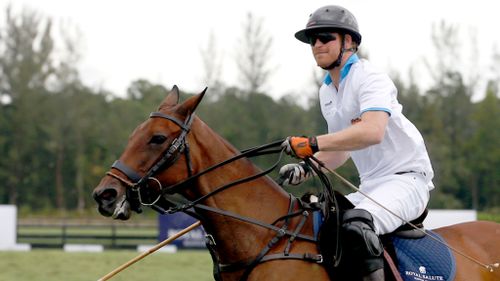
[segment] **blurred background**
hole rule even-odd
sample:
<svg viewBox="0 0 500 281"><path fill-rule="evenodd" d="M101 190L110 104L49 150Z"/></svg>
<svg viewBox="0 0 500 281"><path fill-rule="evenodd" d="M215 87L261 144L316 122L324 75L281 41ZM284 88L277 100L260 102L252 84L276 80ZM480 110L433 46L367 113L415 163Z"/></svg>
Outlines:
<svg viewBox="0 0 500 281"><path fill-rule="evenodd" d="M16 243L32 245L36 248L61 248L67 243L99 244L111 249L131 249L140 244L156 243L159 231L157 215L150 211L127 222L115 222L98 216L91 195L92 189L121 153L132 130L154 110L174 83L180 87L184 98L209 87L208 93L197 113L211 127L239 149L260 145L292 135L312 135L326 132L326 125L320 114L316 94L325 74L315 66L308 46L296 40L292 34L304 27L310 13L323 5L340 4L352 11L358 19L363 39L359 53L390 74L397 86L404 113L420 130L424 136L436 174L429 208L473 210L479 218L500 221L500 95L500 33L493 30L500 25L492 1L422 1L412 4L399 1L309 1L297 4L256 1L241 3L234 1L123 1L27 1L0 1L0 204L15 206ZM0 252L0 280L24 280L1 274L22 272L8 253ZM200 263L207 267L199 269L209 277L175 280L210 280L210 258L203 251ZM359 183L353 164L349 164L338 171L354 183ZM296 195L317 190L319 183L311 179L303 188L288 190ZM255 162L262 167L269 166L273 159L260 159ZM335 184L337 189L348 192L339 182ZM44 258L33 256L32 263Z"/></svg>

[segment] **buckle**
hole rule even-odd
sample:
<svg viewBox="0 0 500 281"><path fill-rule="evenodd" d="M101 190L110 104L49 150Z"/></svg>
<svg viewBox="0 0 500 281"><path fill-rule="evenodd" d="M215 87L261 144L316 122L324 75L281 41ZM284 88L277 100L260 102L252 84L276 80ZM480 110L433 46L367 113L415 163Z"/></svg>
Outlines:
<svg viewBox="0 0 500 281"><path fill-rule="evenodd" d="M306 253L302 255L305 260L307 260L315 262L319 264L323 263L323 258L322 254L316 254Z"/></svg>
<svg viewBox="0 0 500 281"><path fill-rule="evenodd" d="M206 234L205 236L205 240L206 244L213 246L216 246L216 244L215 240L211 234Z"/></svg>

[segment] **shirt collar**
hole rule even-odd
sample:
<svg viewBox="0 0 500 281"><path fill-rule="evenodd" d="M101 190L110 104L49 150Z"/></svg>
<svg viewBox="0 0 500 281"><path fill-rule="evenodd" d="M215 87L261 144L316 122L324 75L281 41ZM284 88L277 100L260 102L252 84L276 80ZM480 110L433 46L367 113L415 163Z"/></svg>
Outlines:
<svg viewBox="0 0 500 281"><path fill-rule="evenodd" d="M358 61L359 61L359 56L358 58L357 54L352 54L354 55L351 55L345 64L342 68L340 72L340 81L342 81L348 74L350 70L352 65ZM333 80L330 75L328 72L324 80L324 84L329 85L333 82Z"/></svg>

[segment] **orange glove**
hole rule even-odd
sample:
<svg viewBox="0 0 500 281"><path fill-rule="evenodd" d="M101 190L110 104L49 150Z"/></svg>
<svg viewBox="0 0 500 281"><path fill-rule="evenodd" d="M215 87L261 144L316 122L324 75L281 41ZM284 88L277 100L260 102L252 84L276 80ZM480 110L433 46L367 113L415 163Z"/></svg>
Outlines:
<svg viewBox="0 0 500 281"><path fill-rule="evenodd" d="M281 147L284 148L285 152L288 154L302 159L310 157L314 155L314 153L318 152L319 150L316 137L295 137L287 137L287 139L282 143Z"/></svg>

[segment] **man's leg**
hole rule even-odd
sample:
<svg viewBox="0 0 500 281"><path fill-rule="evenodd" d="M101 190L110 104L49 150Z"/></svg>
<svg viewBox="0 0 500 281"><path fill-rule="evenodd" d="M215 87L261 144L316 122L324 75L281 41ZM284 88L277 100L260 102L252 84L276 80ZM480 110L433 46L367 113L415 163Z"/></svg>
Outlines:
<svg viewBox="0 0 500 281"><path fill-rule="evenodd" d="M368 211L373 218L375 232L379 235L385 234L393 231L404 223L399 217L406 221L410 221L420 216L425 209L429 200L429 191L424 180L417 175L407 174L409 175L393 175L370 181L360 186L362 191L383 206L391 211L390 212L358 192L350 194L346 196L356 207L356 209L362 209ZM391 213L396 213L398 217L395 216Z"/></svg>
<svg viewBox="0 0 500 281"><path fill-rule="evenodd" d="M344 238L346 249L353 258L359 261L363 261L363 268L367 278L366 280L383 280L383 260L382 256L383 250L380 250L380 257L377 255L380 243L377 234L384 234L393 231L404 222L360 193L356 192L346 197L356 206L354 210L349 210L344 214L343 221ZM366 182L360 186L361 190L377 202L395 213L402 218L408 221L417 217L422 213L426 206L429 199L429 192L425 182L418 175L393 175Z"/></svg>
<svg viewBox="0 0 500 281"><path fill-rule="evenodd" d="M383 269L384 265L383 256L383 247L381 242L374 229L373 219L370 213L362 209L351 209L344 212L342 225L343 231L343 237L344 245L348 254L361 264L363 280L384 281L384 276Z"/></svg>

